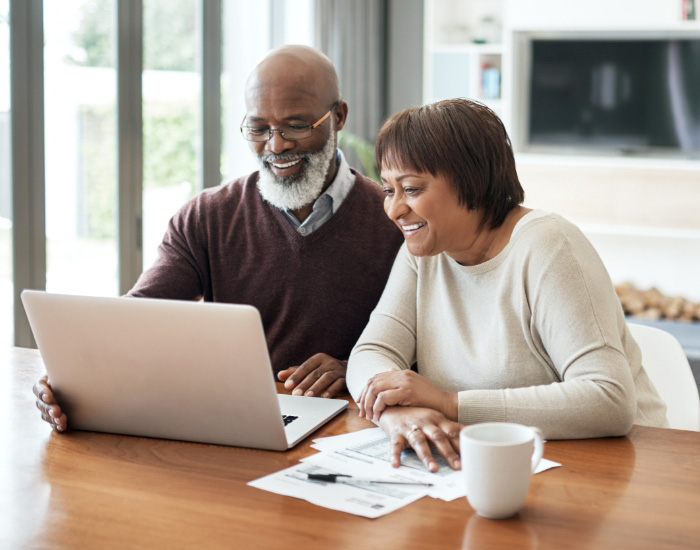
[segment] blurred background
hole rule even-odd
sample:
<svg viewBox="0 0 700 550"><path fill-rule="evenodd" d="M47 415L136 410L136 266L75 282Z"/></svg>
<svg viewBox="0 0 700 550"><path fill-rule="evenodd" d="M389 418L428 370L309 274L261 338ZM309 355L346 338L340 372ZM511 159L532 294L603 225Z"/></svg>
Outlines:
<svg viewBox="0 0 700 550"><path fill-rule="evenodd" d="M69 293L115 295L126 293L143 269L151 264L169 218L183 202L202 189L256 170L256 163L238 129L244 115L243 84L251 68L271 48L288 42L312 45L327 53L337 67L350 114L341 144L352 165L371 175L373 139L385 116L400 109L449 97L469 97L487 104L502 117L512 139L527 205L557 212L579 225L597 248L631 311L647 318L696 319L690 308L700 303L700 26L689 0L263 0L0 0L0 333L7 344L34 345L18 296L24 287ZM700 339L695 320L683 346L700 358Z"/></svg>

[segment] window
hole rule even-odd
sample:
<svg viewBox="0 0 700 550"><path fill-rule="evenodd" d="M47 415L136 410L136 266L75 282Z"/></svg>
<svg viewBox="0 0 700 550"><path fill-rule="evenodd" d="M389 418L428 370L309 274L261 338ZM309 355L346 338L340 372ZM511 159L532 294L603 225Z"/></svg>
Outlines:
<svg viewBox="0 0 700 550"><path fill-rule="evenodd" d="M312 0L263 0L252 2L221 0L221 15L216 0L67 0L25 4L16 2L19 25L38 30L26 47L34 60L42 48L40 29L43 20L43 73L10 74L10 55L24 50L10 51L10 0L0 0L0 331L12 342L14 310L21 320L23 305L13 302L13 288L41 288L45 282L48 291L109 296L119 294L141 270L141 242L145 268L152 263L170 217L180 205L204 187L217 185L222 178L244 175L258 166L238 128L244 113L244 84L247 74L271 47L289 42L311 44ZM20 183L19 171L11 172L10 80L16 77L27 93L44 88L43 149L30 137L20 150L30 167L44 159L44 171L31 180L31 187ZM23 211L31 221L13 228L12 186L22 190ZM14 343L32 346L30 327L23 321L14 329ZM133 30L142 23L143 71L138 57L141 41L133 41ZM222 140L208 140L202 128L216 128L218 119ZM204 53L221 51L222 71ZM143 125L123 123L134 120L124 113L137 113L140 105ZM133 99L139 73L142 103ZM17 244L17 267L13 269L12 243ZM220 85L221 102L210 92ZM28 113L37 113L37 107L29 103ZM124 55L117 66L118 45ZM32 251L16 243L30 243Z"/></svg>
<svg viewBox="0 0 700 550"><path fill-rule="evenodd" d="M11 153L10 148L10 103L9 6L9 0L0 0L0 332L2 336L4 345L10 345L14 339L13 320L12 237Z"/></svg>
<svg viewBox="0 0 700 550"><path fill-rule="evenodd" d="M143 17L144 35L143 112L144 163L143 168L143 265L145 269L153 263L169 219L185 201L202 188L198 166L198 152L201 141L201 77L198 69L199 35L197 27L199 2L195 0L145 0Z"/></svg>
<svg viewBox="0 0 700 550"><path fill-rule="evenodd" d="M118 291L117 277L116 176L116 74L114 65L115 53L115 0L67 0L44 3L44 87L45 117L47 290L79 294L116 295Z"/></svg>

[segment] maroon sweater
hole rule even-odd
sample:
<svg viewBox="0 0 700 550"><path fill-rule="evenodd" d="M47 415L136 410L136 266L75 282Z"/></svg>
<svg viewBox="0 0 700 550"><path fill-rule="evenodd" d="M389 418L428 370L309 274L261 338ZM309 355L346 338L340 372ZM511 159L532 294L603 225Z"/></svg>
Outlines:
<svg viewBox="0 0 700 550"><path fill-rule="evenodd" d="M258 172L227 184L204 191L185 204L171 220L153 266L144 272L130 292L130 296L252 304L260 311L275 372L300 364L315 353L322 352L339 359L346 359L364 327L383 290L397 251L403 241L401 233L385 215L382 204L383 194L378 185L358 173L354 186L335 214L319 228L307 236L300 236L280 210L263 201L256 185Z"/></svg>

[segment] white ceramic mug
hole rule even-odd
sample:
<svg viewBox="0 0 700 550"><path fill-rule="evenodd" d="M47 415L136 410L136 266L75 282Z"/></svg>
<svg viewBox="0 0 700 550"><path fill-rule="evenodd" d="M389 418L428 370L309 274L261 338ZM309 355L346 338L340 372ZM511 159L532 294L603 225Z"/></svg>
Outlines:
<svg viewBox="0 0 700 550"><path fill-rule="evenodd" d="M460 433L461 464L466 485L466 497L472 508L482 517L497 519L509 517L517 513L525 502L532 474L542 458L544 444L542 435L539 429L518 424L493 422L476 424L463 428Z"/></svg>

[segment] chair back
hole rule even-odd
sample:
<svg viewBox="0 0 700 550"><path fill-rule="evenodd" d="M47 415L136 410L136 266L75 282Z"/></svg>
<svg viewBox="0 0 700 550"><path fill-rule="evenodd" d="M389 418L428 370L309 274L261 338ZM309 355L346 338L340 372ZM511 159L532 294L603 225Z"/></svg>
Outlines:
<svg viewBox="0 0 700 550"><path fill-rule="evenodd" d="M667 407L667 416L670 428L696 431L700 431L700 394L686 355L677 339L666 331L653 327L643 325L628 323L632 336L641 348L642 364L647 373Z"/></svg>

